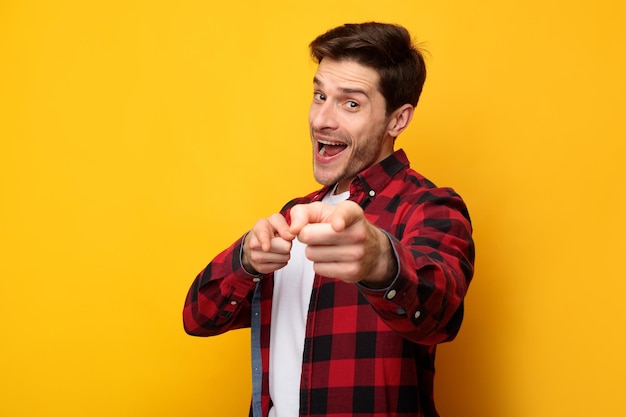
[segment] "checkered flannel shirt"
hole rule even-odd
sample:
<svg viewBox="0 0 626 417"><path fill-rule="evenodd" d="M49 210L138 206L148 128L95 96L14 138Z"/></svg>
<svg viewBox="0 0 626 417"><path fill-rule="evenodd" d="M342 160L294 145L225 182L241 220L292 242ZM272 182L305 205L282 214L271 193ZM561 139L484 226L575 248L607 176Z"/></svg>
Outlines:
<svg viewBox="0 0 626 417"><path fill-rule="evenodd" d="M300 394L300 416L355 417L433 417L438 415L433 400L434 365L436 345L453 339L459 330L463 316L463 301L473 273L474 249L470 219L465 205L459 195L449 188L439 188L410 168L406 154L401 149L380 163L365 170L351 184L349 197L363 208L366 218L388 234L398 263L398 275L390 286L382 290L372 290L358 284L348 284L331 277L315 276L306 327ZM253 394L251 416L266 417L271 405L268 386L270 333L273 275L251 276L241 266L242 237L218 256L197 276L188 293L183 314L185 330L191 335L210 336L245 327L252 327ZM289 210L295 204L319 201L330 188L325 189L288 203L281 212L289 221Z"/></svg>

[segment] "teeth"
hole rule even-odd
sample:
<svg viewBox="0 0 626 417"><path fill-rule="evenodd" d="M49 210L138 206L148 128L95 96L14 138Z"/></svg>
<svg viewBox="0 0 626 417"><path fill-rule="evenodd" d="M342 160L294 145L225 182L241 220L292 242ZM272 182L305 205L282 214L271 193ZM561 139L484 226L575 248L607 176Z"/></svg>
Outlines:
<svg viewBox="0 0 626 417"><path fill-rule="evenodd" d="M347 146L345 143L325 140L318 140L319 145L319 151L318 151L321 156L326 156L326 146Z"/></svg>
<svg viewBox="0 0 626 417"><path fill-rule="evenodd" d="M324 145L337 146L345 145L343 143L339 142L334 142L322 140L318 140L318 142Z"/></svg>

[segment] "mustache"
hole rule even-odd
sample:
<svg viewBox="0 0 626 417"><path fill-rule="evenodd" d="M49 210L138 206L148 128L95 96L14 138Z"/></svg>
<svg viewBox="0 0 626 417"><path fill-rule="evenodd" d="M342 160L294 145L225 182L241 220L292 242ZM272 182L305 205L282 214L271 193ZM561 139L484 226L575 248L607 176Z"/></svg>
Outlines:
<svg viewBox="0 0 626 417"><path fill-rule="evenodd" d="M348 144L352 142L349 136L338 132L322 129L310 129L310 133L311 137L318 140L320 139L325 140L334 139L341 142Z"/></svg>

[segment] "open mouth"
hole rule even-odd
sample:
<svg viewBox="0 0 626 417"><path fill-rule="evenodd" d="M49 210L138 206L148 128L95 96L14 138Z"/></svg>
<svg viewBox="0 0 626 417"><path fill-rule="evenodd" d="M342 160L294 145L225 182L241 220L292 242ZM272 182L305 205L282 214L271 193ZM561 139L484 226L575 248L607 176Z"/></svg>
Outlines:
<svg viewBox="0 0 626 417"><path fill-rule="evenodd" d="M347 148L347 145L344 143L325 140L318 140L318 152L320 156L327 157L331 157L336 155L340 153Z"/></svg>

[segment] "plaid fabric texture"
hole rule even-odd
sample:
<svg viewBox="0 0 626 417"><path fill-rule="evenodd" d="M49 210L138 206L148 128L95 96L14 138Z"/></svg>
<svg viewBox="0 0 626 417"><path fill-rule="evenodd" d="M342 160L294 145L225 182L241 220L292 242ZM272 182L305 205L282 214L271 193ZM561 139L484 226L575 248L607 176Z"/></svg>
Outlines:
<svg viewBox="0 0 626 417"><path fill-rule="evenodd" d="M473 273L474 252L469 215L461 198L451 189L437 187L409 167L409 163L404 151L400 150L380 163L362 172L351 184L350 199L361 205L368 220L387 233L398 261L398 275L390 287L384 290L372 290L358 284L347 284L331 277L315 276L307 321L300 394L300 415L338 417L438 417L433 400L434 365L436 345L453 339L459 330L463 316L463 301ZM189 335L210 336L251 325L252 295L256 286L261 285L261 355L263 364L262 413L266 417L271 403L268 384L270 327L273 275L251 276L241 268L241 238L218 256L199 274L189 290L183 313L184 326ZM281 211L289 221L289 209L296 204L320 200L330 188L326 187L320 191L288 203Z"/></svg>

